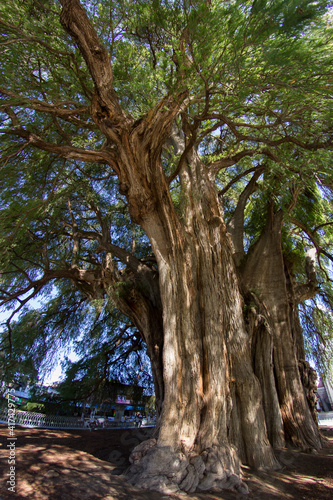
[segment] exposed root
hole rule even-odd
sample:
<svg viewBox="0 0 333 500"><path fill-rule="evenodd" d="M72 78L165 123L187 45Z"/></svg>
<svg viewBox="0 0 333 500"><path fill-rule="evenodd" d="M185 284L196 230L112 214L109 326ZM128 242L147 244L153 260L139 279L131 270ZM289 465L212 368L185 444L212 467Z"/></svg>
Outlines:
<svg viewBox="0 0 333 500"><path fill-rule="evenodd" d="M197 490L205 491L210 490L230 489L243 493L248 493L248 489L241 479L240 464L235 450L232 446L220 447L215 446L207 449L199 455L187 456L180 451L175 451L168 447L158 446L156 439L150 439L137 446L133 451L130 457L131 465L126 473L127 478L131 484L143 488L169 494L182 491L191 493Z"/></svg>

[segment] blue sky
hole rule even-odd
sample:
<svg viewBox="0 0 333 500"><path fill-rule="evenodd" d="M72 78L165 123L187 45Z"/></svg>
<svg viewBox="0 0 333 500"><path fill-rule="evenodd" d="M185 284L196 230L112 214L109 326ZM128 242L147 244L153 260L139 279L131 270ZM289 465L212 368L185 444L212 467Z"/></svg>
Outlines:
<svg viewBox="0 0 333 500"><path fill-rule="evenodd" d="M61 362L66 356L74 361L78 358L71 349L68 353L68 349L65 349L57 354L58 360L54 367L47 374L42 377L43 384L49 385L53 383L61 380L63 374L61 366ZM7 320L11 313L12 312L6 312L2 311L0 314L0 326ZM30 306L36 306L40 305L36 300L34 305L32 299Z"/></svg>

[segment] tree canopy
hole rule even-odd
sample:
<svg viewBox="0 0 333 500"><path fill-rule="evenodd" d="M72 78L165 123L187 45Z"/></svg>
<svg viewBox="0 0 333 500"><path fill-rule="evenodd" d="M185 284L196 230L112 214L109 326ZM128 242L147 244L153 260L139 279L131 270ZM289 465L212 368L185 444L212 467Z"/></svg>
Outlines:
<svg viewBox="0 0 333 500"><path fill-rule="evenodd" d="M233 369L237 388L230 384L230 399L241 401L242 380L252 383L248 398L258 398L257 379L265 383L256 357L275 352L275 374L279 387L272 391L275 406L280 404L282 417L276 416L277 427L284 420L286 437L301 442L284 401L287 386L283 381L291 338L296 346L298 361L303 360L305 347L321 371L328 368L332 346L332 75L332 27L328 1L275 1L140 1L48 0L44 2L13 0L3 2L0 8L1 108L0 304L9 312L0 338L8 376L19 368L36 372L53 349L72 341L83 359L72 367L78 378L84 370L98 372L99 380L115 377L124 381L148 381L145 346L151 361L157 401L165 401L164 418L172 413L172 392L185 391L187 373L198 379L192 396L179 396L178 409L186 397L193 403L201 429L196 438L197 446L218 431L209 427L207 413L222 414L222 409L200 410L213 382L222 401L222 387ZM201 367L214 356L230 360L223 369L216 360L206 370ZM179 355L184 373L178 376L171 357ZM182 442L194 442L184 422ZM40 307L30 309L31 299L40 299ZM269 440L281 444L271 428ZM230 431L231 441L237 437L237 426ZM235 443L241 453L249 444ZM239 414L250 411L245 401ZM282 340L287 322L290 336ZM264 331L274 338L274 349L270 343ZM252 346L245 356L248 335ZM162 426L160 441L167 442ZM194 483L180 488L191 491ZM267 450L264 437L259 447ZM264 366L272 366L266 356Z"/></svg>
<svg viewBox="0 0 333 500"><path fill-rule="evenodd" d="M325 2L240 2L214 2L210 6L202 2L82 2L93 21L94 27L112 61L114 87L122 107L127 115L138 121L168 95L185 90L190 94L186 112L187 130L187 149L197 143L206 164L210 165L223 199L227 218L231 219L241 192L255 173L261 173L255 192L247 205L245 219L247 248L257 238L264 220L265 201L273 192L275 203L284 210L299 196L292 213L286 213L285 249L297 266L307 249L313 246L317 249L321 270L322 309L308 305L303 308L304 326L312 347L331 330L322 331L323 322L315 319L332 306L329 270L332 208L330 155L332 112L328 103L332 92L331 27L328 19L319 17L326 9ZM61 5L57 2L3 2L1 15L2 103L1 233L2 301L8 307L25 312L17 327L40 360L56 341L55 331L60 342L77 336L84 323L79 316L87 317L78 306L90 292L65 289L62 277L71 279L78 266L84 270L99 268L103 259L98 251L101 234L106 227L113 245L119 246L123 253L115 257L124 267L125 251L141 259L149 254L150 248L138 226L130 222L126 200L120 195L112 167L103 154L111 146L90 117L90 103L94 90L89 68L78 48L63 30L59 20ZM178 151L170 140L163 153L163 167L171 182L170 187L175 206L182 211L181 195L177 177L184 159L184 151ZM51 303L41 311L26 313L30 298L43 295ZM98 300L92 290L90 295L97 313L103 306L103 293ZM4 348L11 344L13 334L4 336ZM46 317L56 315L48 327ZM60 287L55 298L54 282ZM302 275L304 269L299 265L296 271ZM33 358L26 351L23 359Z"/></svg>

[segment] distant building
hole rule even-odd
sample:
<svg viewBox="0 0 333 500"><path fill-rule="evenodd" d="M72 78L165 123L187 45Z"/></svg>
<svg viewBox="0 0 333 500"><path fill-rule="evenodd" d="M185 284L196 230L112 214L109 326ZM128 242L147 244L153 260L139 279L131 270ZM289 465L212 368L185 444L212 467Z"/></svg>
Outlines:
<svg viewBox="0 0 333 500"><path fill-rule="evenodd" d="M101 403L95 406L97 413L106 414L112 417L116 420L120 420L122 416L129 417L133 416L138 412L144 414L148 408L146 407L149 397L143 395L143 388L139 387L135 387L135 394L133 394L133 386L128 386L121 384L117 384L119 392L115 397L107 398Z"/></svg>
<svg viewBox="0 0 333 500"><path fill-rule="evenodd" d="M137 413L144 415L149 413L148 403L151 396L143 396L143 387L125 385L120 383L114 383L114 389L110 395L98 403L91 400L73 401L68 400L67 403L73 406L75 411L81 411L87 416L93 413L112 417L116 420L120 421L121 417L132 417ZM11 389L11 396L15 398L15 404L19 407L31 402L55 402L57 405L62 400L56 397L61 394L58 388L59 384L55 383L50 386L45 386L39 382L35 384L25 386L19 382L10 382L7 386L3 386L3 397L8 398L8 390Z"/></svg>
<svg viewBox="0 0 333 500"><path fill-rule="evenodd" d="M12 382L8 384L3 383L2 385L2 389L1 391L4 398L8 399L8 392L10 388L11 392L12 399L14 398L16 406L17 405L24 405L30 398L31 397L29 384L25 385L22 384L18 382Z"/></svg>
<svg viewBox="0 0 333 500"><path fill-rule="evenodd" d="M333 411L333 387L331 381L326 376L325 380L321 378L319 380L317 391L317 395L319 399L318 404L319 402L320 410L325 412L332 411Z"/></svg>
<svg viewBox="0 0 333 500"><path fill-rule="evenodd" d="M19 382L11 382L6 387L3 392L3 397L8 399L8 390L11 389L11 394L15 399L15 404L19 406L24 405L30 401L33 392L39 395L58 395L59 393L56 388L56 383L51 386L45 386L38 384L31 386L29 384L22 384Z"/></svg>

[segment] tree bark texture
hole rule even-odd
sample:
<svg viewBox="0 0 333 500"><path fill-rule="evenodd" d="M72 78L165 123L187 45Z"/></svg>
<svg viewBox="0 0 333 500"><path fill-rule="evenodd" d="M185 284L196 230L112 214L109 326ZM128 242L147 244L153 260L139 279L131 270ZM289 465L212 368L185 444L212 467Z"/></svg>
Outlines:
<svg viewBox="0 0 333 500"><path fill-rule="evenodd" d="M268 312L266 316L271 326L272 342L268 358L257 352L256 345L257 341L254 337L254 343L255 358L259 355L260 362L265 364L270 373L270 379L276 381L276 387L283 424L283 430L286 441L304 449L320 449L321 443L318 428L313 419L304 391L299 370L299 362L298 355L303 353L300 343L299 335L296 336L294 302L290 302L290 296L287 289L287 281L281 243L281 232L283 221L283 215L281 211L275 214L270 206L267 225L257 243L250 253L241 271L242 277L247 289L257 296L265 306ZM266 413L266 421L272 420L272 410ZM278 413L275 404L273 414L277 416L276 426L278 431ZM264 390L264 400L274 395ZM273 432L273 444L279 433ZM270 392L275 390L273 383ZM263 344L259 342L260 350ZM264 377L260 377L262 384ZM273 357L271 361L271 353L273 353Z"/></svg>
<svg viewBox="0 0 333 500"><path fill-rule="evenodd" d="M239 451L248 463L255 466L273 466L276 462L267 436L260 384L252 369L250 341L243 319L242 303L232 253L231 245L222 216L216 192L200 159L193 153L181 176L185 207L182 220L177 217L166 185L162 178L155 185L155 192L161 197L154 211L144 212L141 222L150 239L159 266L160 288L163 311L164 340L163 361L165 395L157 440L146 449L135 450L132 457L133 465L129 471L129 477L135 484L163 491L209 489L215 486L245 489L239 478L240 472ZM233 429L232 412L238 411L240 432L235 448L231 439L237 435ZM139 207L134 207L135 217L140 213Z"/></svg>

